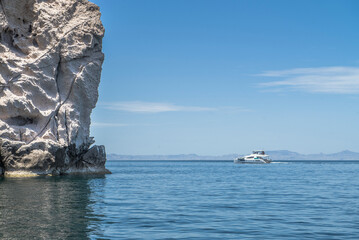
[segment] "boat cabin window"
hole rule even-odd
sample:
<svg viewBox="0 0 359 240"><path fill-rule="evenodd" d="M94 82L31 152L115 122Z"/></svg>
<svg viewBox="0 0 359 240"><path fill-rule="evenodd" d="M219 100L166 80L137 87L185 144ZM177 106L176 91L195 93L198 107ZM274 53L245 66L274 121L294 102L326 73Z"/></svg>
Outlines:
<svg viewBox="0 0 359 240"><path fill-rule="evenodd" d="M263 151L253 151L253 154L265 155L265 152Z"/></svg>

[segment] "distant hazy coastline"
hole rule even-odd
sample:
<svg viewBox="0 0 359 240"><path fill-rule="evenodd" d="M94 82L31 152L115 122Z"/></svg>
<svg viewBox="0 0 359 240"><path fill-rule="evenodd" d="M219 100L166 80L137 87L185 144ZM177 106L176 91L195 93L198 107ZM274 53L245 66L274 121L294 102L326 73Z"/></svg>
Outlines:
<svg viewBox="0 0 359 240"><path fill-rule="evenodd" d="M359 160L359 153L346 150L337 153L327 154L323 153L315 154L303 154L286 150L280 150L276 151L266 151L266 153L270 155L273 160ZM108 160L232 160L239 155L246 155L244 154L229 154L218 156L206 156L194 154L189 154L167 155L130 155L112 154L108 154L107 157Z"/></svg>

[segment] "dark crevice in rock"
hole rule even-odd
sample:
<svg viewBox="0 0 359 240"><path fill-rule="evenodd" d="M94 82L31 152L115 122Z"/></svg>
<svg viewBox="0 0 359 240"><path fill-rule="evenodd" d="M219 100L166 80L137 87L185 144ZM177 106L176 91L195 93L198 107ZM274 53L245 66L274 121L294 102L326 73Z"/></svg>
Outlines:
<svg viewBox="0 0 359 240"><path fill-rule="evenodd" d="M59 132L59 123L58 116L55 116L55 129L56 135L56 139L58 142L60 137Z"/></svg>
<svg viewBox="0 0 359 240"><path fill-rule="evenodd" d="M36 120L35 118L19 116L15 116L17 117L12 117L5 120L6 123L10 125L21 126L30 125L28 124L33 124L37 121Z"/></svg>
<svg viewBox="0 0 359 240"><path fill-rule="evenodd" d="M21 129L19 129L19 135L20 141L23 141L23 134Z"/></svg>
<svg viewBox="0 0 359 240"><path fill-rule="evenodd" d="M61 69L61 57L60 55L59 59L56 69L55 77L56 89L57 87L57 92L59 100L58 100L60 104L61 102L61 96L59 86L59 76Z"/></svg>
<svg viewBox="0 0 359 240"><path fill-rule="evenodd" d="M33 42L34 47L38 48L39 46L39 45L36 39L33 39L32 44Z"/></svg>
<svg viewBox="0 0 359 240"><path fill-rule="evenodd" d="M65 108L64 113L64 123L66 131L67 144L68 146L70 142L69 133L67 119L67 111Z"/></svg>

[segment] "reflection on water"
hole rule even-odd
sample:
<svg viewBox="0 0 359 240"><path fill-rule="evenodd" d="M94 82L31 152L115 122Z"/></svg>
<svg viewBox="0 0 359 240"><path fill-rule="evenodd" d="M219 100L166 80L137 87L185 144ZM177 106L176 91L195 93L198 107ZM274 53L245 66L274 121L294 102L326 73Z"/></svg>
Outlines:
<svg viewBox="0 0 359 240"><path fill-rule="evenodd" d="M24 179L18 178L6 178L0 180L0 239L85 239L92 234L101 235L101 228L97 224L97 219L93 212L91 204L95 196L97 202L102 199L101 195L104 188L105 181L105 176L100 177L78 176L63 176L61 177L50 177L28 178ZM96 189L95 193L93 192L94 184Z"/></svg>

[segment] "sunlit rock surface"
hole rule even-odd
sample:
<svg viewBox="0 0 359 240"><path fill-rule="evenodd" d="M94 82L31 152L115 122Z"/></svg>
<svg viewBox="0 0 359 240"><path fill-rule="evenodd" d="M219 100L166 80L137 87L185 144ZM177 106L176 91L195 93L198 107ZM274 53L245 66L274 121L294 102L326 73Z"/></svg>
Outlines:
<svg viewBox="0 0 359 240"><path fill-rule="evenodd" d="M0 0L0 144L1 148L0 157L0 174L10 175L25 174L59 174L79 172L108 172L105 168L106 156L104 146L90 146L95 142L89 135L90 115L97 102L102 63L104 59L102 51L102 40L104 33L104 29L100 19L100 12L98 6L85 0Z"/></svg>

